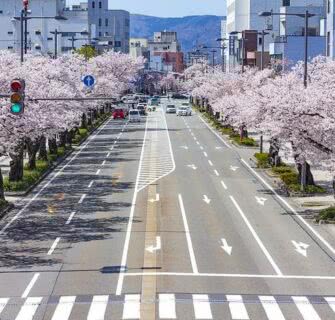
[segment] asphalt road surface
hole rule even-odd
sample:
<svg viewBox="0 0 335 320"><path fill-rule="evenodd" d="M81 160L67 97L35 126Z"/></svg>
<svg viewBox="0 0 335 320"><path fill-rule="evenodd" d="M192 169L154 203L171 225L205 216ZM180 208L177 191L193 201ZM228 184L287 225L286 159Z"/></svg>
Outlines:
<svg viewBox="0 0 335 320"><path fill-rule="evenodd" d="M162 100L162 105L139 124L110 120L93 135L52 173L29 197L25 199L0 224L0 320L50 319L55 320L150 319L206 319L303 320L335 319L335 241L299 216L287 199L276 193L263 175L255 170L244 152L215 134L197 114L185 117L164 113L167 100Z"/></svg>

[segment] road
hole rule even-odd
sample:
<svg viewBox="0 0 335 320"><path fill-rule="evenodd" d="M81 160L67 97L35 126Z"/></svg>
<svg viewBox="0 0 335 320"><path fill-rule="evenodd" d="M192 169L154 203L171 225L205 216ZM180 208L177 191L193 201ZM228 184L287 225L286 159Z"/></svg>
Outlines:
<svg viewBox="0 0 335 320"><path fill-rule="evenodd" d="M110 120L67 159L27 198L1 222L0 231L0 320L45 319L59 320L96 319L251 319L258 320L335 319L335 239L329 239L320 230L300 217L289 202L274 191L266 178L254 169L243 151L233 146L210 129L197 113L185 118L163 113L167 101L163 100L161 107L138 124Z"/></svg>

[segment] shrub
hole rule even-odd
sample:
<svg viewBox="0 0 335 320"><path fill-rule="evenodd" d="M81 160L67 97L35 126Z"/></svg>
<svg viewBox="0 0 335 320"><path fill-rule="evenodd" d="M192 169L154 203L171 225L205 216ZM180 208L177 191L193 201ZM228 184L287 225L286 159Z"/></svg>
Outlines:
<svg viewBox="0 0 335 320"><path fill-rule="evenodd" d="M322 194L327 192L323 187L315 185L316 186L311 185L307 185L305 189L304 193L311 194ZM292 184L288 186L288 188L290 191L297 192L302 192L301 189L301 184L299 183L295 183L297 184Z"/></svg>
<svg viewBox="0 0 335 320"><path fill-rule="evenodd" d="M86 138L88 134L88 130L84 128L80 128L79 130L79 134L82 138Z"/></svg>
<svg viewBox="0 0 335 320"><path fill-rule="evenodd" d="M236 143L240 145L251 146L257 146L257 145L256 141L252 138L243 138L241 141L239 134L233 133L235 134L231 134L230 137Z"/></svg>
<svg viewBox="0 0 335 320"><path fill-rule="evenodd" d="M277 167L272 167L272 171L275 173L280 175L286 173L296 173L295 169L292 167L286 165L282 165Z"/></svg>
<svg viewBox="0 0 335 320"><path fill-rule="evenodd" d="M286 186L295 185L295 184L299 184L298 177L298 173L294 172L288 172L280 174L281 181L282 180Z"/></svg>
<svg viewBox="0 0 335 320"><path fill-rule="evenodd" d="M255 153L255 155L254 155L257 160L257 167L260 168L268 168L269 166L269 154L267 153Z"/></svg>
<svg viewBox="0 0 335 320"><path fill-rule="evenodd" d="M335 221L335 207L331 207L326 209L321 210L319 214L316 218L317 221L324 220L326 220Z"/></svg>

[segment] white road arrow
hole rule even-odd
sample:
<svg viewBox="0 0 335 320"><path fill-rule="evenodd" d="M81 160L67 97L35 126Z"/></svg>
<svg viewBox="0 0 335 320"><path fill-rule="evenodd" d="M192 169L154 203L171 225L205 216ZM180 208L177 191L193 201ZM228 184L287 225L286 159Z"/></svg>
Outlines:
<svg viewBox="0 0 335 320"><path fill-rule="evenodd" d="M207 203L208 205L211 201L208 197L207 195L204 195L203 201Z"/></svg>
<svg viewBox="0 0 335 320"><path fill-rule="evenodd" d="M230 169L233 171L235 171L240 168L236 166L230 166Z"/></svg>
<svg viewBox="0 0 335 320"><path fill-rule="evenodd" d="M153 199L147 200L152 203L157 202L161 201L160 200L160 196L157 192L156 197L156 199Z"/></svg>
<svg viewBox="0 0 335 320"><path fill-rule="evenodd" d="M218 150L222 149L222 147L216 147L216 150Z"/></svg>
<svg viewBox="0 0 335 320"><path fill-rule="evenodd" d="M198 169L197 168L193 163L192 165L188 165L188 167L194 170Z"/></svg>
<svg viewBox="0 0 335 320"><path fill-rule="evenodd" d="M183 146L179 147L184 149L186 150L190 149L186 146Z"/></svg>
<svg viewBox="0 0 335 320"><path fill-rule="evenodd" d="M227 254L231 255L232 251L232 246L229 246L226 240L227 239L221 239L222 243L221 249L222 248Z"/></svg>
<svg viewBox="0 0 335 320"><path fill-rule="evenodd" d="M293 240L292 241L292 242L295 248L295 252L296 250L297 252L305 257L307 257L307 250L309 246L310 245L301 242L297 242Z"/></svg>
<svg viewBox="0 0 335 320"><path fill-rule="evenodd" d="M265 205L265 201L267 201L267 199L266 198L258 197L257 196L255 197L258 203L263 206Z"/></svg>
<svg viewBox="0 0 335 320"><path fill-rule="evenodd" d="M161 239L158 235L156 238L156 245L155 247L152 245L146 248L147 251L151 253L152 253L161 249Z"/></svg>

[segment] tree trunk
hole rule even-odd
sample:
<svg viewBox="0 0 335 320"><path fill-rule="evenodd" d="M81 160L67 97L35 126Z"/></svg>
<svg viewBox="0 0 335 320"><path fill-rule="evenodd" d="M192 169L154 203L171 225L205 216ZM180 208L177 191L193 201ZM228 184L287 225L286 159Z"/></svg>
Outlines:
<svg viewBox="0 0 335 320"><path fill-rule="evenodd" d="M11 153L9 154L11 159L10 163L9 180L9 181L13 182L22 180L23 178L24 161L23 160L24 148L24 144L21 144L16 148L15 153Z"/></svg>
<svg viewBox="0 0 335 320"><path fill-rule="evenodd" d="M275 166L276 166L280 165L281 161L279 156L279 152L280 148L279 147L279 143L277 139L275 138L271 138L270 140L269 155L269 159L270 165Z"/></svg>
<svg viewBox="0 0 335 320"><path fill-rule="evenodd" d="M65 149L66 145L66 138L67 132L65 131L63 132L61 132L60 135L60 147L64 147Z"/></svg>
<svg viewBox="0 0 335 320"><path fill-rule="evenodd" d="M89 110L88 122L88 126L92 126L92 112L93 111Z"/></svg>
<svg viewBox="0 0 335 320"><path fill-rule="evenodd" d="M82 118L81 124L81 128L87 129L87 117L85 113L83 113Z"/></svg>
<svg viewBox="0 0 335 320"><path fill-rule="evenodd" d="M40 140L39 149L39 151L38 160L47 161L48 161L47 151L46 146L46 137L44 136L42 136Z"/></svg>
<svg viewBox="0 0 335 320"><path fill-rule="evenodd" d="M72 141L74 137L75 133L75 130L73 129L69 131L67 131L66 138L66 142L71 148L72 144Z"/></svg>
<svg viewBox="0 0 335 320"><path fill-rule="evenodd" d="M240 130L240 140L241 142L244 138L248 138L248 132L246 127L243 123L243 125L241 125Z"/></svg>
<svg viewBox="0 0 335 320"><path fill-rule="evenodd" d="M50 154L56 154L57 156L58 152L57 152L58 150L56 138L53 138L48 140L49 150Z"/></svg>
<svg viewBox="0 0 335 320"><path fill-rule="evenodd" d="M26 139L26 143L28 155L28 169L32 170L36 169L36 157L39 147L39 141L37 140L33 141L32 142L30 138Z"/></svg>
<svg viewBox="0 0 335 320"><path fill-rule="evenodd" d="M305 167L306 165L306 170L305 179L306 185L315 185L315 183L313 175L311 171L310 165L306 162ZM299 181L302 181L303 177L302 171L303 169L303 165L300 163L299 162L296 166L299 173Z"/></svg>
<svg viewBox="0 0 335 320"><path fill-rule="evenodd" d="M5 201L4 191L3 178L2 172L0 167L0 202L1 200Z"/></svg>

